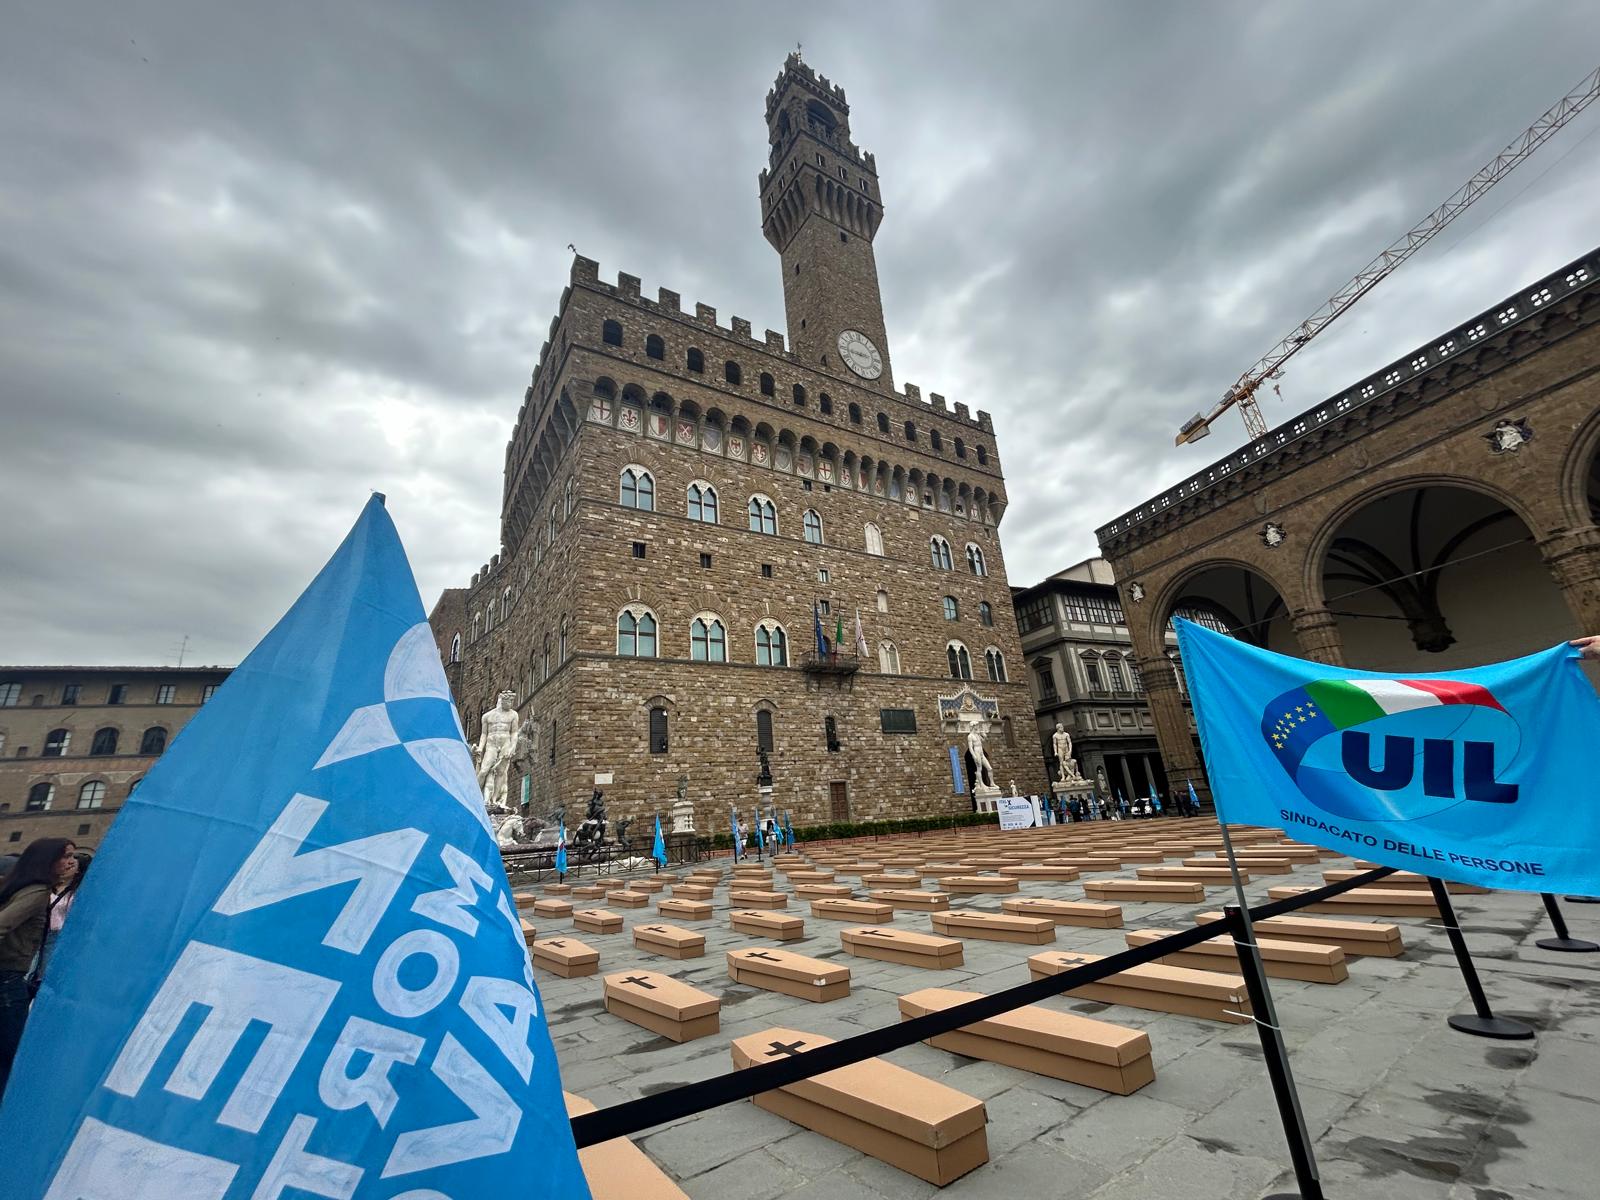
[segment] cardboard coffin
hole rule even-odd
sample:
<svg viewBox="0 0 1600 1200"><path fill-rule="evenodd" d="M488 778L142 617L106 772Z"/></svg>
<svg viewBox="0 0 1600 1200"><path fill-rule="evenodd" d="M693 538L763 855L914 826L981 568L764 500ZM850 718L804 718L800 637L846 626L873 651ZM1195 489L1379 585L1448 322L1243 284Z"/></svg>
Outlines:
<svg viewBox="0 0 1600 1200"><path fill-rule="evenodd" d="M823 898L810 901L813 916L844 921L888 922L893 920L893 910L889 904L841 899Z"/></svg>
<svg viewBox="0 0 1600 1200"><path fill-rule="evenodd" d="M629 882L628 887L632 890L637 892L658 893L665 889L667 881L660 878L642 878Z"/></svg>
<svg viewBox="0 0 1600 1200"><path fill-rule="evenodd" d="M696 882L684 882L670 885L668 890L674 898L694 900L711 900L715 893L714 887Z"/></svg>
<svg viewBox="0 0 1600 1200"><path fill-rule="evenodd" d="M942 935L1038 945L1056 941L1055 922L1050 918L1018 915L1011 913L993 913L962 909L932 912L930 919L935 932Z"/></svg>
<svg viewBox="0 0 1600 1200"><path fill-rule="evenodd" d="M787 880L792 884L814 883L819 884L830 883L835 877L835 872L830 868L812 868L801 870L790 870L785 872Z"/></svg>
<svg viewBox="0 0 1600 1200"><path fill-rule="evenodd" d="M1157 848L1135 846L1122 848L1116 852L1123 863L1161 863L1165 857L1165 853Z"/></svg>
<svg viewBox="0 0 1600 1200"><path fill-rule="evenodd" d="M850 955L933 969L945 969L964 965L964 948L960 939L909 931L883 929L871 926L841 930L841 945Z"/></svg>
<svg viewBox="0 0 1600 1200"><path fill-rule="evenodd" d="M569 901L553 898L539 898L531 908L535 916L557 918L566 918L571 916L574 907Z"/></svg>
<svg viewBox="0 0 1600 1200"><path fill-rule="evenodd" d="M850 898L854 893L854 888L847 884L819 883L796 885L794 889L797 898L807 900L830 898Z"/></svg>
<svg viewBox="0 0 1600 1200"><path fill-rule="evenodd" d="M1252 857L1247 860L1239 856L1240 870L1256 874L1281 874L1290 873L1294 865L1287 859ZM1227 873L1227 860L1215 857L1190 857L1182 859L1182 866L1214 870L1220 869Z"/></svg>
<svg viewBox="0 0 1600 1200"><path fill-rule="evenodd" d="M1231 1023L1247 1023L1251 1012L1243 977L1147 963L1110 975L1099 981L1068 990L1064 996ZM1031 956L1028 961L1032 978L1037 979L1098 961L1105 956L1079 953L1047 952Z"/></svg>
<svg viewBox="0 0 1600 1200"><path fill-rule="evenodd" d="M1347 956L1398 957L1405 952L1400 927L1395 924L1305 917L1291 915L1263 919L1253 923L1258 935L1280 940L1339 946ZM1195 913L1194 919L1197 924L1222 921L1225 915L1220 911Z"/></svg>
<svg viewBox="0 0 1600 1200"><path fill-rule="evenodd" d="M1194 881L1213 886L1226 886L1232 883L1232 873L1225 864L1218 867L1161 866L1137 868L1136 875L1140 880L1179 881ZM1240 880L1243 884L1250 882L1249 870L1242 863L1239 869Z"/></svg>
<svg viewBox="0 0 1600 1200"><path fill-rule="evenodd" d="M1425 892L1431 896L1431 885L1427 876L1407 871L1397 871L1365 887L1384 889L1415 890ZM1473 895L1488 894L1490 889L1477 885L1447 881L1445 885L1448 892L1452 894ZM1322 877L1327 884L1344 882L1366 872L1350 869L1331 869L1322 872Z"/></svg>
<svg viewBox="0 0 1600 1200"><path fill-rule="evenodd" d="M657 912L662 916L690 920L705 920L711 918L713 909L711 903L705 900L676 897L658 899L656 906Z"/></svg>
<svg viewBox="0 0 1600 1200"><path fill-rule="evenodd" d="M939 888L952 894L999 894L1016 893L1021 889L1017 879L1001 875L951 875L939 877Z"/></svg>
<svg viewBox="0 0 1600 1200"><path fill-rule="evenodd" d="M731 928L741 933L774 938L780 941L800 940L804 937L804 920L800 917L762 910L733 910L729 914Z"/></svg>
<svg viewBox="0 0 1600 1200"><path fill-rule="evenodd" d="M1058 925L1105 928L1121 927L1123 923L1122 908L1117 905L1089 902L1080 902L1020 896L1006 898L1001 903L1002 911L1016 915L1049 919Z"/></svg>
<svg viewBox="0 0 1600 1200"><path fill-rule="evenodd" d="M536 927L525 918L519 918L520 927L525 943L530 943L537 939L537 932Z"/></svg>
<svg viewBox="0 0 1600 1200"><path fill-rule="evenodd" d="M603 997L606 1011L660 1035L680 1043L719 1032L720 999L679 980L650 971L632 971L608 975L603 978Z"/></svg>
<svg viewBox="0 0 1600 1200"><path fill-rule="evenodd" d="M897 872L884 872L862 875L861 880L862 886L873 888L914 888L920 885L920 875L915 873Z"/></svg>
<svg viewBox="0 0 1600 1200"><path fill-rule="evenodd" d="M639 908L648 906L650 898L649 894L641 891L622 890L610 892L606 898L608 904L629 908Z"/></svg>
<svg viewBox="0 0 1600 1200"><path fill-rule="evenodd" d="M872 862L858 862L838 865L835 869L836 876L843 877L861 876L866 874L879 873L883 871L883 864L874 861Z"/></svg>
<svg viewBox="0 0 1600 1200"><path fill-rule="evenodd" d="M605 934L621 932L623 927L623 917L606 909L582 909L573 911L572 919L575 927L587 932Z"/></svg>
<svg viewBox="0 0 1600 1200"><path fill-rule="evenodd" d="M1070 882L1078 879L1080 872L1076 866L1032 864L1028 865L1008 865L998 869L1001 875L1022 880L1041 880Z"/></svg>
<svg viewBox="0 0 1600 1200"><path fill-rule="evenodd" d="M757 889L753 887L740 887L736 879L729 892L729 902L743 907L773 909L788 908L788 898L784 893Z"/></svg>
<svg viewBox="0 0 1600 1200"><path fill-rule="evenodd" d="M530 944L529 949L533 965L564 978L584 977L598 973L599 952L574 938L553 937L538 940Z"/></svg>
<svg viewBox="0 0 1600 1200"><path fill-rule="evenodd" d="M513 892L513 898L515 906L518 910L534 907L538 900L538 894L533 892Z"/></svg>
<svg viewBox="0 0 1600 1200"><path fill-rule="evenodd" d="M1028 1006L931 1038L926 1043L941 1049L1121 1095L1130 1094L1154 1080L1150 1040L1146 1033L1103 1021L1036 1006ZM904 1020L979 999L983 993L931 988L899 997L899 1011Z"/></svg>
<svg viewBox="0 0 1600 1200"><path fill-rule="evenodd" d="M652 1161L631 1140L618 1138L577 1151L578 1157L593 1200L691 1200L688 1196ZM583 1098L563 1091L566 1113L571 1117L596 1111L596 1106Z"/></svg>
<svg viewBox="0 0 1600 1200"><path fill-rule="evenodd" d="M849 995L851 976L850 968L779 949L743 948L726 951L727 974L733 981L817 1003L830 1001Z"/></svg>
<svg viewBox="0 0 1600 1200"><path fill-rule="evenodd" d="M1256 926L1256 945L1268 977L1291 979L1314 983L1335 984L1348 979L1348 969L1344 953L1340 946L1276 940L1268 937ZM1237 975L1240 969L1236 948L1230 937L1221 936L1182 951L1164 956L1159 961L1165 965ZM1177 931L1152 929L1128 931L1124 938L1130 947L1144 945Z"/></svg>
<svg viewBox="0 0 1600 1200"><path fill-rule="evenodd" d="M607 894L607 886L598 884L572 887L571 894L576 897L584 899L595 899L603 897Z"/></svg>
<svg viewBox="0 0 1600 1200"><path fill-rule="evenodd" d="M944 1186L988 1161L985 1108L981 1101L884 1060L870 1059L757 1095L752 1102L793 1122L885 1162L937 1186ZM783 1028L775 1028L736 1039L731 1046L735 1068L744 1069L831 1043L832 1039Z"/></svg>
<svg viewBox="0 0 1600 1200"><path fill-rule="evenodd" d="M1370 915L1382 915L1398 917L1438 917L1439 913L1430 893L1404 889L1382 889L1371 887L1364 887L1305 906L1303 912L1338 913L1357 916ZM1303 887L1274 887L1269 889L1269 898L1275 900L1292 898L1312 889Z"/></svg>
<svg viewBox="0 0 1600 1200"><path fill-rule="evenodd" d="M1085 881L1082 886L1086 895L1092 898L1122 900L1200 902L1205 898L1204 887L1199 882L1120 879Z"/></svg>
<svg viewBox="0 0 1600 1200"><path fill-rule="evenodd" d="M547 884L542 888L543 894L550 896L566 896L572 893L572 885L559 884Z"/></svg>
<svg viewBox="0 0 1600 1200"><path fill-rule="evenodd" d="M868 892L869 901L890 905L894 909L921 911L935 911L949 908L949 894L941 891L931 891L918 888L899 889L876 889Z"/></svg>
<svg viewBox="0 0 1600 1200"><path fill-rule="evenodd" d="M673 925L660 923L647 925L634 925L633 930L635 948L678 960L699 957L704 953L706 941L704 934Z"/></svg>

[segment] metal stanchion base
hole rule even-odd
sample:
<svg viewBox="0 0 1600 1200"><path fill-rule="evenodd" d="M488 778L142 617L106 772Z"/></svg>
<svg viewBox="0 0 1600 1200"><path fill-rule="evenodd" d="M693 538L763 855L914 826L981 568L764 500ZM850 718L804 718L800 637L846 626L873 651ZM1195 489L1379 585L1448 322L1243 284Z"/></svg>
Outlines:
<svg viewBox="0 0 1600 1200"><path fill-rule="evenodd" d="M1572 895L1564 896L1565 901L1569 903L1582 904L1600 904L1600 897L1588 897Z"/></svg>
<svg viewBox="0 0 1600 1200"><path fill-rule="evenodd" d="M1535 945L1546 950L1563 952L1584 953L1600 952L1600 944L1590 941L1566 937L1552 937L1537 940Z"/></svg>
<svg viewBox="0 0 1600 1200"><path fill-rule="evenodd" d="M1477 1036L1501 1040L1528 1040L1535 1038L1535 1030L1524 1022L1504 1017L1481 1017L1474 1014L1459 1014L1448 1017L1448 1025L1457 1031Z"/></svg>

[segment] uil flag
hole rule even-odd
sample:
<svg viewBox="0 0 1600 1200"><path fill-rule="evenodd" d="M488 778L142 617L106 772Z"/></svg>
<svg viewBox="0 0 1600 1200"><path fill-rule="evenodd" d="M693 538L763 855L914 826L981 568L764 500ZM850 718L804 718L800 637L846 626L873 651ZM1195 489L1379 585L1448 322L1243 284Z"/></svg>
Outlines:
<svg viewBox="0 0 1600 1200"><path fill-rule="evenodd" d="M1149 795L1153 813L1159 814L1162 810L1162 806L1156 789L1152 781L1150 785Z"/></svg>
<svg viewBox="0 0 1600 1200"><path fill-rule="evenodd" d="M656 814L652 858L661 867L666 866L668 859L659 814Z"/></svg>
<svg viewBox="0 0 1600 1200"><path fill-rule="evenodd" d="M1600 892L1600 805L1594 802L1592 748L1600 743L1600 703L1577 665L1578 650L1565 645L1505 663L1438 674L1402 674L1349 670L1277 655L1181 620L1175 621L1219 819L1284 828L1296 837L1390 866L1492 888L1589 894Z"/></svg>
<svg viewBox="0 0 1600 1200"><path fill-rule="evenodd" d="M0 1120L0 1196L44 1200L225 1200L288 1195L368 1200L523 1193L535 1178L548 1195L589 1197L565 1114L555 1058L499 853L409 563L380 497L374 497L330 562L151 769L106 838L30 1017Z"/></svg>
<svg viewBox="0 0 1600 1200"><path fill-rule="evenodd" d="M564 877L568 870L567 841L563 817L559 823L558 845L554 865L559 875Z"/></svg>
<svg viewBox="0 0 1600 1200"><path fill-rule="evenodd" d="M743 856L743 852L736 810L730 805L730 820L733 854L734 861L737 863Z"/></svg>

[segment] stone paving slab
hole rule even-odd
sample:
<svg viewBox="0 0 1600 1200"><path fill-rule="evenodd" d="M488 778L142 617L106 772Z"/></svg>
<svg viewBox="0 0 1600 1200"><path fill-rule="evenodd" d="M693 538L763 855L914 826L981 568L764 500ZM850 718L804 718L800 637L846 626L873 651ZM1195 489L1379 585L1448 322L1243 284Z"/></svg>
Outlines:
<svg viewBox="0 0 1600 1200"><path fill-rule="evenodd" d="M1471 1007L1444 934L1423 918L1399 918L1407 949L1400 959L1350 959L1350 978L1336 987L1274 979L1273 992L1329 1197L1383 1196L1417 1200L1593 1200L1600 1097L1600 955L1562 955L1532 946L1550 931L1536 895L1495 893L1454 899L1495 1010L1527 1020L1540 1031L1535 1043L1488 1042L1449 1031L1443 1018ZM985 1100L992 1161L942 1190L741 1101L637 1135L635 1140L693 1200L895 1200L899 1198L1047 1196L1067 1200L1246 1200L1294 1186L1255 1028L1056 997L1043 1005L1144 1030L1151 1038L1156 1081L1132 1096L1116 1096L918 1044L893 1053L888 1060ZM706 935L706 958L672 963L672 976L723 998L721 1033L679 1046L602 1011L592 980L537 975L566 1086L602 1107L727 1072L726 1042L743 1034L790 1023L837 1039L898 1023L898 996L927 986L994 992L1028 981L1027 945L968 940L961 968L932 970L846 956L838 945L838 923L820 921L783 949L851 967L853 994L822 1006L729 982L722 955L753 940L728 928L726 889L718 889L712 921L693 927ZM1126 929L1190 927L1195 911L1218 907L1216 894L1202 903L1123 901L1124 929L1072 928L1072 948L1101 955L1122 951ZM1265 902L1267 886L1316 886L1324 866L1323 859L1245 885L1252 902ZM659 968L660 960L607 938L604 971ZM1022 895L1083 901L1082 881L1026 880ZM1567 904L1563 909L1574 936L1600 941L1600 910ZM900 911L892 927L933 933L927 913ZM974 895L964 906L1000 913L1000 895ZM539 922L545 937L573 933L571 922L557 918ZM626 927L651 921L653 913L626 911ZM1173 829L1201 829L1202 822L1171 822Z"/></svg>

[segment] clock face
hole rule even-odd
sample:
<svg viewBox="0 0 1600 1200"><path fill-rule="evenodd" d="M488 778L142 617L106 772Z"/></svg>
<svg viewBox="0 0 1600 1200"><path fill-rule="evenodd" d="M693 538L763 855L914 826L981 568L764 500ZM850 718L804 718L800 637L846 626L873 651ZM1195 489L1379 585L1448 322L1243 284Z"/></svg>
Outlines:
<svg viewBox="0 0 1600 1200"><path fill-rule="evenodd" d="M861 378L876 379L882 374L883 364L880 352L867 336L855 330L845 330L838 338L838 349L847 366Z"/></svg>

